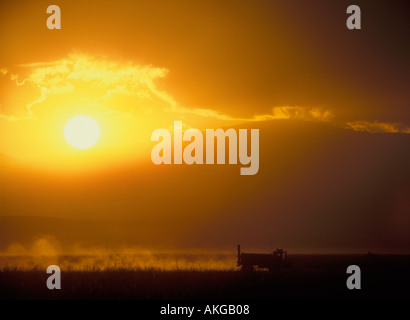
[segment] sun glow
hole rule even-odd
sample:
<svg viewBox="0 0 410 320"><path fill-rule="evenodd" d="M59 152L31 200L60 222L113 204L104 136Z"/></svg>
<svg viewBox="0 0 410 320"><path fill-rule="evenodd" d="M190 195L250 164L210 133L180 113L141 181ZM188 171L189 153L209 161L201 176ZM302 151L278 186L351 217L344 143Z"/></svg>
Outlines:
<svg viewBox="0 0 410 320"><path fill-rule="evenodd" d="M75 148L80 149L85 149L89 148L93 146L98 142L100 135L100 128L97 122L93 119L87 116L77 116L70 119L67 123L64 129L64 136L68 144Z"/></svg>

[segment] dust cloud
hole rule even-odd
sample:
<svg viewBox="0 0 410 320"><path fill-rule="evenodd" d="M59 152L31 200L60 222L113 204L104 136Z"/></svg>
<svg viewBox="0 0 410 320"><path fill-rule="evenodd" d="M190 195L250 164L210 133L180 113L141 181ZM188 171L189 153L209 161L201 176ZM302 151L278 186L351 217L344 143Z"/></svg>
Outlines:
<svg viewBox="0 0 410 320"><path fill-rule="evenodd" d="M44 270L50 265L58 265L62 270L71 271L91 271L120 270L161 270L165 271L186 270L234 270L236 266L236 257L234 253L226 253L183 252L176 252L152 250L136 247L126 247L119 249L111 249L98 247L90 248L86 248L77 243L70 248L63 250L58 240L52 236L44 235L34 240L31 244L25 246L17 242L10 244L6 250L0 252L0 270L8 270L12 269L23 270Z"/></svg>

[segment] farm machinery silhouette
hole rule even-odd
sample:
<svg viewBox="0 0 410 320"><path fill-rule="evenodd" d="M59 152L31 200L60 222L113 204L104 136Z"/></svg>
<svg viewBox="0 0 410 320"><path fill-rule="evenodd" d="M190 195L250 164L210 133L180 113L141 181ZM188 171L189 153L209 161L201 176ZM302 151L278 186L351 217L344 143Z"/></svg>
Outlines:
<svg viewBox="0 0 410 320"><path fill-rule="evenodd" d="M277 249L271 253L267 254L255 253L241 253L240 246L238 244L238 256L237 267L241 266L243 271L252 271L256 268L261 269L269 269L270 272L277 271L290 265L289 261L287 259L287 252L283 249Z"/></svg>

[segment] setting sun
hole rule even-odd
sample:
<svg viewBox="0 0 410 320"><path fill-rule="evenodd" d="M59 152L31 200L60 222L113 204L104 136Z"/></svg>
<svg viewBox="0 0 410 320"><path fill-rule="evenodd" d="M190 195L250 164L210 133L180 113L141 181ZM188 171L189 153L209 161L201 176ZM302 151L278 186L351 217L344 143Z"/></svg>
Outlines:
<svg viewBox="0 0 410 320"><path fill-rule="evenodd" d="M100 128L97 122L93 119L87 116L76 116L68 121L64 129L64 136L68 144L75 148L80 149L85 149L89 148L93 146L98 142L100 135Z"/></svg>

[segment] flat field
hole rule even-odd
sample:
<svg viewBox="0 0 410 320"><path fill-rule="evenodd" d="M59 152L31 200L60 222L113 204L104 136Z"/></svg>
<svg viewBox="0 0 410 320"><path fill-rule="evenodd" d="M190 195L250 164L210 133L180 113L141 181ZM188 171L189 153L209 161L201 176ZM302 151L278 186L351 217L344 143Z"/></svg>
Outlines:
<svg viewBox="0 0 410 320"><path fill-rule="evenodd" d="M273 273L263 270L246 273L234 267L234 260L231 269L226 268L218 270L206 269L202 267L180 269L177 264L173 268L137 267L116 265L115 267L89 267L76 270L61 268L61 290L50 290L45 286L49 274L40 268L28 269L5 267L0 271L0 299L126 299L149 300L176 300L180 299L197 300L232 300L249 299L253 300L268 299L410 299L410 255L289 255L291 263L289 267ZM346 274L347 267L354 264L361 268L361 290L347 290L346 281L350 275ZM231 262L233 257L229 256L223 261ZM192 257L191 261L199 261Z"/></svg>

